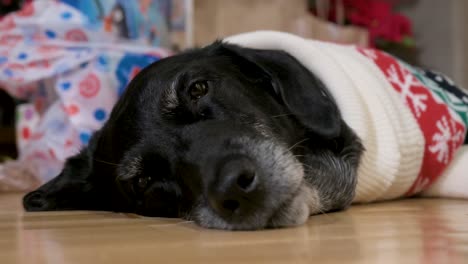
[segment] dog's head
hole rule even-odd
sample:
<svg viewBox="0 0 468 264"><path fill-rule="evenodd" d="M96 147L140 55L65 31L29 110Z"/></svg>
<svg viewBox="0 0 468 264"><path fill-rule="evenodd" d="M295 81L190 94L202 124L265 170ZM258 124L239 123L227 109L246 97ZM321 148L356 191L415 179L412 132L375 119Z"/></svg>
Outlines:
<svg viewBox="0 0 468 264"><path fill-rule="evenodd" d="M94 134L88 147L67 161L61 174L24 198L25 208L30 211L79 209L130 212L151 216L189 218L206 227L229 229L254 229L302 224L310 214L319 212L324 202L313 181L305 181L304 171L322 170L322 163L311 169L304 166L304 157L308 155L324 156L317 150L331 142L335 147L343 131L343 123L336 104L323 84L292 57L284 52L248 49L220 42L207 47L191 51L156 62L138 74L117 104L103 128ZM312 146L318 147L310 152Z"/></svg>

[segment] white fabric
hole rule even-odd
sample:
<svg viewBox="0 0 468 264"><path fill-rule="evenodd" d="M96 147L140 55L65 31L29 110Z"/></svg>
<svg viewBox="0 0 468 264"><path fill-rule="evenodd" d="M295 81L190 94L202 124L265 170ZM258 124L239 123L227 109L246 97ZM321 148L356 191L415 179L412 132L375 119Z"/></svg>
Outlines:
<svg viewBox="0 0 468 264"><path fill-rule="evenodd" d="M357 134L361 139L366 150L363 155L361 164L358 170L358 181L357 192L354 202L365 202L390 199L401 197L410 187L417 177L421 167L424 150L424 137L415 119L386 78L377 66L351 46L345 46L306 39L287 33L268 31L258 31L229 37L224 41L249 48L282 50L288 52L325 83L338 104L344 120Z"/></svg>
<svg viewBox="0 0 468 264"><path fill-rule="evenodd" d="M462 146L457 152L454 157L454 158L448 167L444 172L440 178L427 190L423 192L423 196L437 197L441 197L458 198L468 199L468 146Z"/></svg>

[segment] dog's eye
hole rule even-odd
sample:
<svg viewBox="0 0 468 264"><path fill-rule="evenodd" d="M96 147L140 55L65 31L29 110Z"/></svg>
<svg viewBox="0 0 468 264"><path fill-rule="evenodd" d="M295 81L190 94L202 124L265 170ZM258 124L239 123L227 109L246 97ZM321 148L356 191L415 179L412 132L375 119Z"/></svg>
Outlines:
<svg viewBox="0 0 468 264"><path fill-rule="evenodd" d="M193 100L197 100L207 94L208 90L208 83L205 81L199 81L192 84L189 89L189 93L191 97Z"/></svg>
<svg viewBox="0 0 468 264"><path fill-rule="evenodd" d="M151 177L140 177L138 178L137 178L134 184L135 185L134 188L136 191L143 191L147 188L150 183L152 179Z"/></svg>

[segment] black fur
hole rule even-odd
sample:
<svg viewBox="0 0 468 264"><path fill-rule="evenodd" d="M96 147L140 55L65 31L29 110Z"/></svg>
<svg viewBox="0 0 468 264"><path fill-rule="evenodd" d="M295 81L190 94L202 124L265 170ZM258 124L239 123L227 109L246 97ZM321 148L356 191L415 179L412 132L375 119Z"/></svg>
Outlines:
<svg viewBox="0 0 468 264"><path fill-rule="evenodd" d="M300 188L295 185L307 185L317 192L321 206L308 214L343 209L353 200L356 181L356 171L362 151L360 141L342 119L336 104L324 85L319 80L292 57L281 51L247 49L219 42L207 47L186 52L152 64L137 75L116 105L104 127L94 134L88 147L67 161L60 175L24 197L24 207L29 211L86 209L131 212L151 216L190 218L207 227L234 229L256 229L276 225L297 224L290 221L273 219L295 196ZM241 155L244 163L252 163L256 177L256 191L238 199L245 211L227 216L213 209L210 193L217 191L225 180L219 173L223 165ZM280 170L294 163L302 164L305 175L299 182L291 180ZM199 99L190 98L188 89L194 82L207 81L208 93ZM272 160L273 153L281 158L271 170L260 165ZM210 221L210 217L223 219L219 221ZM202 214L204 207L210 214ZM286 150L279 154L278 149Z"/></svg>

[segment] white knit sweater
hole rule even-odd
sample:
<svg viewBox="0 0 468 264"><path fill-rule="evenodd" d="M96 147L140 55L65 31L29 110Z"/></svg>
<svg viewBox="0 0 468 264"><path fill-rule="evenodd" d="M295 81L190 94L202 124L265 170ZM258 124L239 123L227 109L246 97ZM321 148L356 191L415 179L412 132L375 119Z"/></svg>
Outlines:
<svg viewBox="0 0 468 264"><path fill-rule="evenodd" d="M365 202L392 199L403 196L413 184L417 178L423 161L425 140L422 132L414 116L379 68L354 47L309 40L287 33L268 31L260 31L233 36L225 39L226 42L250 48L280 50L286 51L322 80L335 99L346 123L355 131L362 141L366 150L363 155L358 171L358 182L355 202ZM463 193L468 199L468 189ZM464 185L468 186L468 179Z"/></svg>

